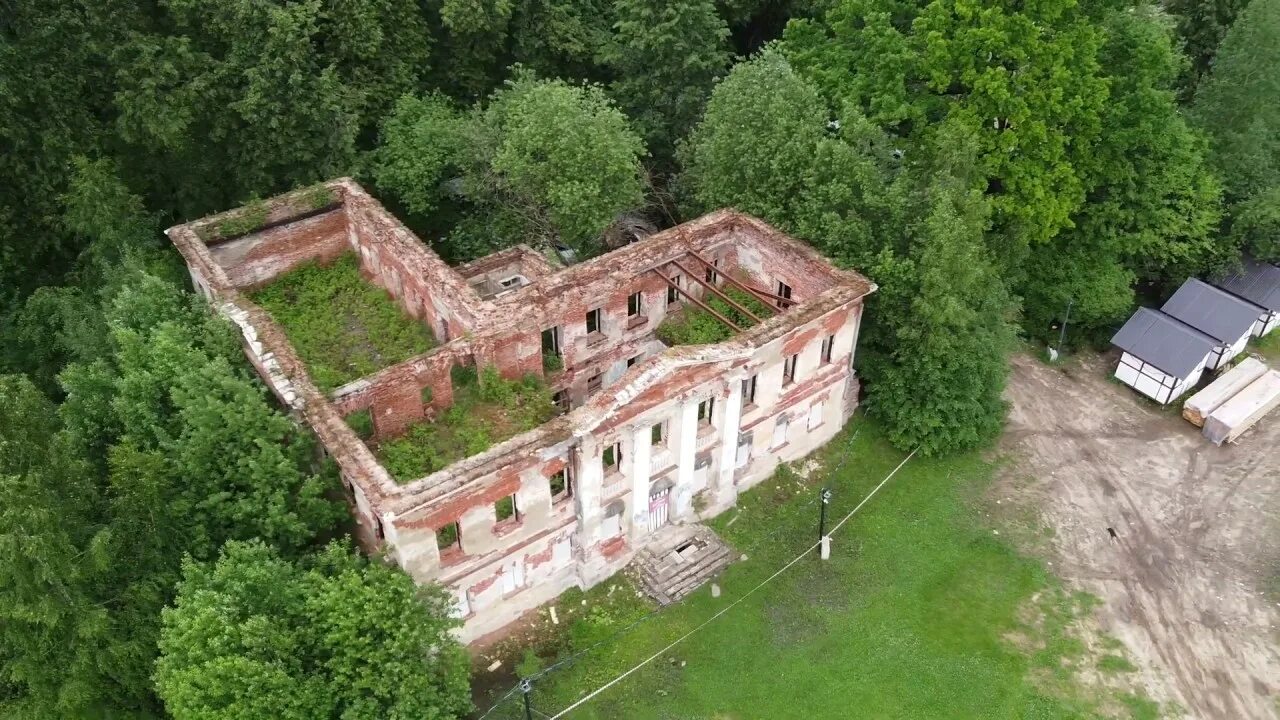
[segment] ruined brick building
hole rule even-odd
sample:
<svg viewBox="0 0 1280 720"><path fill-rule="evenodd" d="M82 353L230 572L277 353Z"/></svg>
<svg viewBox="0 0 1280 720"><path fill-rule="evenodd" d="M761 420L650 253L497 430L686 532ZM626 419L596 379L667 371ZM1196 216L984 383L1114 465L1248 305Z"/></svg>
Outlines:
<svg viewBox="0 0 1280 720"><path fill-rule="evenodd" d="M738 493L771 475L778 463L802 457L834 436L857 406L859 384L852 368L864 299L876 287L862 276L835 268L812 249L756 219L731 211L719 211L562 270L527 246L508 249L459 267L450 267L353 181L327 182L317 203L315 189L282 195L257 208L256 230L223 238L219 229L250 212L243 208L166 231L186 260L195 288L240 329L247 355L274 393L316 436L340 469L365 544L379 545L419 582L439 581L455 595L466 641L494 630L572 586L590 587L620 569L658 526L712 516L734 505ZM326 393L318 388L277 322L245 294L302 263L329 260L354 252L364 278L387 291L405 313L430 326L440 346ZM496 367L505 376L542 375L566 411L544 424L414 481L399 484L379 463L370 446L450 406L453 366ZM767 302L771 314L719 344L666 347L653 332L669 313L697 306L731 286ZM366 410L372 417L372 435L364 440L343 419ZM498 502L505 502L510 516L498 520ZM545 371L544 353L559 356Z"/></svg>

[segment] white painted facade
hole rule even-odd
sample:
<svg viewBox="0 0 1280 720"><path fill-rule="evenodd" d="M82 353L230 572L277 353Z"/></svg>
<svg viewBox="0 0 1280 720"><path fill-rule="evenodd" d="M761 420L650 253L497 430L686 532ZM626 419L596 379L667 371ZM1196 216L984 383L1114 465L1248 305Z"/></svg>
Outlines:
<svg viewBox="0 0 1280 720"><path fill-rule="evenodd" d="M1199 380L1209 363L1212 353L1208 354L1190 375L1184 378L1173 376L1143 361L1127 352L1123 352L1115 374L1116 378L1150 398L1162 404L1167 404L1193 388Z"/></svg>

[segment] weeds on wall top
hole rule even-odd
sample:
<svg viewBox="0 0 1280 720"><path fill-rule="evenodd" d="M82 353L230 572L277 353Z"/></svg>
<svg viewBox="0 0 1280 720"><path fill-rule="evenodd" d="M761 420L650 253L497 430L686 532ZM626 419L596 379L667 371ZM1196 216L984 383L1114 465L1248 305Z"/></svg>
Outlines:
<svg viewBox="0 0 1280 720"><path fill-rule="evenodd" d="M247 234L260 228L267 223L269 215L269 209L265 201L260 199L255 199L231 217L221 221L218 225L218 233L221 238L232 238Z"/></svg>

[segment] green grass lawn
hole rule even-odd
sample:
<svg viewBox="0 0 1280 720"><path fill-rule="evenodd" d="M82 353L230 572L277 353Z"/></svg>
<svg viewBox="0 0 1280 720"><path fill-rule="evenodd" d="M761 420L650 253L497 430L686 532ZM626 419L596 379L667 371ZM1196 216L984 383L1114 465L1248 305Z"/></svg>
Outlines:
<svg viewBox="0 0 1280 720"><path fill-rule="evenodd" d="M280 276L252 294L251 299L268 311L282 327L318 387L327 391L429 350L436 342L426 325L407 315L382 289L361 278L356 255L348 254L327 265L309 263Z"/></svg>
<svg viewBox="0 0 1280 720"><path fill-rule="evenodd" d="M1273 367L1275 363L1280 363L1280 330L1274 330L1262 338L1253 340L1252 343L1255 350L1260 353L1270 361Z"/></svg>
<svg viewBox="0 0 1280 720"><path fill-rule="evenodd" d="M507 380L499 377L495 369L489 366L479 376L470 368L456 368L453 381L453 405L431 421L416 423L400 436L377 445L373 450L386 470L399 482L409 482L483 451L494 444L535 428L558 414L559 408L552 400L551 393L539 377L531 375L520 381Z"/></svg>
<svg viewBox="0 0 1280 720"><path fill-rule="evenodd" d="M795 718L1049 719L1101 717L1147 717L1153 706L1140 698L1084 687L1075 679L1076 668L1095 667L1098 660L1076 636L1077 619L1090 611L1093 597L1066 592L1039 561L1021 555L985 523L979 500L995 469L976 455L946 460L914 459L835 536L831 561L808 557L697 634L569 716L581 719L706 718L720 720ZM824 468L805 481L786 471L743 496L738 507L715 519L716 531L750 556L721 577L722 597L712 599L708 587L564 669L550 673L535 684L534 708L551 715L693 628L782 566L817 536L817 505L811 504L818 484L828 484L835 493L829 517L841 518L905 456L888 446L875 426L860 417L824 451ZM621 578L560 600L561 635L546 638L536 647L544 655L562 654L609 636L650 609ZM519 702L507 702L490 717L522 718Z"/></svg>

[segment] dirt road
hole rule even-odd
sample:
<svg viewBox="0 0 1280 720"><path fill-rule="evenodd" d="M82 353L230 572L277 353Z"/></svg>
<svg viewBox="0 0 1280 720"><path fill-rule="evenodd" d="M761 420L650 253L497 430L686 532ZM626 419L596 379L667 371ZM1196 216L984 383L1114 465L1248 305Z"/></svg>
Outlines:
<svg viewBox="0 0 1280 720"><path fill-rule="evenodd" d="M1138 667L1138 678L1154 700L1177 702L1189 719L1280 719L1280 607L1262 591L1268 566L1280 566L1280 416L1267 417L1235 446L1216 448L1171 411L1160 411L1126 388L1110 381L1103 359L1089 359L1064 371L1018 354L1007 394L1012 406L1004 447L1015 461L995 490L1021 505L1037 508L1053 530L1052 565L1066 581L1103 599L1097 614L1104 630L1124 642Z"/></svg>

